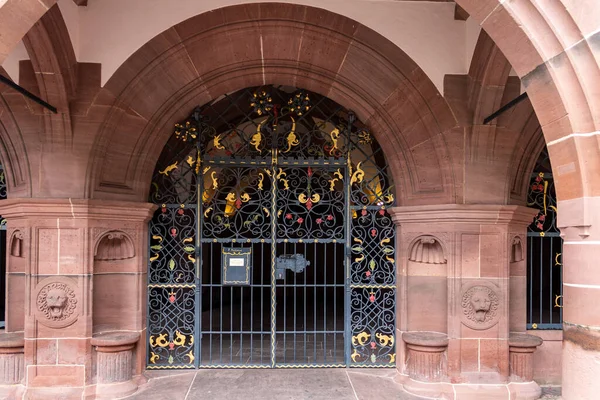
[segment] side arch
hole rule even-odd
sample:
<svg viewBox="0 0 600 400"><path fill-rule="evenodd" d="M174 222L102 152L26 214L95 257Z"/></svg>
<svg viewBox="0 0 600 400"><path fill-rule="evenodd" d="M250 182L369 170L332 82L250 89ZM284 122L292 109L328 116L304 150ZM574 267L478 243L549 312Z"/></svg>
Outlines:
<svg viewBox="0 0 600 400"><path fill-rule="evenodd" d="M0 158L5 171L5 177L8 191L12 197L30 197L32 193L30 167L26 147L18 120L14 114L10 105L18 102L20 106L24 106L25 101L22 96L8 90L4 91L0 91ZM5 72L0 66L0 74Z"/></svg>
<svg viewBox="0 0 600 400"><path fill-rule="evenodd" d="M593 178L600 164L600 150L597 145L595 136L600 127L600 97L596 95L600 74L600 68L595 54L598 50L594 43L598 42L598 18L600 14L600 7L593 7L590 3L565 0L541 3L530 1L517 2L466 0L455 1L476 20L500 48L521 79L539 119L552 161L556 174L557 197L562 201L600 194L600 181ZM572 134L588 133L590 137L579 137ZM572 216L577 220L581 216Z"/></svg>

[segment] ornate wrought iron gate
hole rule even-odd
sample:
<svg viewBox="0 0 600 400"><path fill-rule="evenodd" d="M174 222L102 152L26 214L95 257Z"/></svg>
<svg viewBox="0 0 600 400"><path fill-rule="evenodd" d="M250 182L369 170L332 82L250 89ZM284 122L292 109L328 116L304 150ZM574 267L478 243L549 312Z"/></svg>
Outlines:
<svg viewBox="0 0 600 400"><path fill-rule="evenodd" d="M189 118L175 126L175 132L163 150L155 171L150 198L160 206L150 224L148 284L148 368L217 368L388 367L395 366L395 229L386 208L394 204L393 186L382 148L352 113L328 99L293 88L271 86L237 91L193 111Z"/></svg>

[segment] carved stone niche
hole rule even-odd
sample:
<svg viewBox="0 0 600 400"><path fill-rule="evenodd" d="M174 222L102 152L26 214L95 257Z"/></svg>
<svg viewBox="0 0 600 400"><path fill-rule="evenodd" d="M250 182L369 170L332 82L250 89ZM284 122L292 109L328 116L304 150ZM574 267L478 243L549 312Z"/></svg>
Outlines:
<svg viewBox="0 0 600 400"><path fill-rule="evenodd" d="M474 282L463 285L462 289L461 302L462 309L461 322L469 328L477 330L483 330L491 328L498 323L500 315L499 308L501 303L499 291L498 287L490 282Z"/></svg>
<svg viewBox="0 0 600 400"><path fill-rule="evenodd" d="M19 230L15 230L12 235L9 242L10 244L10 255L16 257L24 257L24 233Z"/></svg>
<svg viewBox="0 0 600 400"><path fill-rule="evenodd" d="M130 259L135 257L135 250L134 243L130 236L123 232L114 230L116 231L110 231L103 234L97 243L94 254L94 259L97 261L116 261Z"/></svg>
<svg viewBox="0 0 600 400"><path fill-rule="evenodd" d="M47 278L39 282L35 290L36 296L36 308L35 312L38 322L51 328L64 328L74 323L77 319L80 312L77 297L77 286L74 280L64 277L57 276Z"/></svg>
<svg viewBox="0 0 600 400"><path fill-rule="evenodd" d="M409 261L414 263L433 264L445 264L447 261L441 244L438 239L432 236L421 236L413 243L409 253Z"/></svg>
<svg viewBox="0 0 600 400"><path fill-rule="evenodd" d="M510 256L510 261L511 263L515 262L519 262L523 260L524 259L522 242L520 237L516 236L512 239L512 242Z"/></svg>
<svg viewBox="0 0 600 400"><path fill-rule="evenodd" d="M136 332L108 332L94 335L91 342L97 353L96 364L97 378L96 395L98 399L113 399L127 396L133 393L137 390L137 385L132 379L133 350L141 335Z"/></svg>

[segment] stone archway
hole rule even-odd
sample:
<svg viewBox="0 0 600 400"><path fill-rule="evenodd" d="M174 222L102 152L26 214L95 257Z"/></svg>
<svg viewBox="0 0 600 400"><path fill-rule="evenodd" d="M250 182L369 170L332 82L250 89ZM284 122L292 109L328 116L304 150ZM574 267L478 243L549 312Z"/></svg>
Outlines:
<svg viewBox="0 0 600 400"><path fill-rule="evenodd" d="M167 140L170 126L185 117L180 110L191 110L195 104L204 104L222 95L245 87L266 84L296 85L328 97L355 111L360 119L377 132L379 141L388 143L398 157L392 160L394 177L405 190L400 202L451 203L455 201L455 179L451 164L453 156L444 135L457 124L449 106L422 70L404 53L380 35L349 19L326 11L303 6L285 5L275 8L253 4L220 9L218 18L204 14L189 19L162 33L140 49L113 75L103 90L113 98L113 105L102 124L89 165L88 196L92 198L109 198L119 195L138 200L146 199L147 183L159 151ZM289 15L304 16L300 21ZM148 96L140 97L141 93L152 93Z"/></svg>
<svg viewBox="0 0 600 400"><path fill-rule="evenodd" d="M556 159L553 165L564 165L567 171L557 182L558 195L561 201L578 198L595 193L596 183L591 184L594 168L588 168L578 161L583 154L579 143L589 137L578 137L576 146L575 137L552 143L571 134L592 134L596 131L598 108L594 93L598 76L598 67L594 57L596 50L592 36L596 36L599 7L595 7L591 2L577 2L569 0L541 5L528 1L517 4L505 3L494 0L479 1L473 0L459 0L456 2L481 24L499 46L524 82L542 124L546 141L550 143L550 155ZM9 0L0 7L0 20L7 33L3 34L1 60L17 44L29 29L55 2L51 0L40 2L34 0L24 1ZM597 154L585 154L586 158L598 158ZM560 181L565 181L563 190Z"/></svg>
<svg viewBox="0 0 600 400"><path fill-rule="evenodd" d="M459 4L479 22L501 48L524 82L541 122L557 177L557 188L561 213L560 222L566 237L565 264L578 266L578 271L566 269L565 320L580 327L569 327L565 349L572 362L565 372L565 391L575 398L585 397L591 387L574 386L575 378L569 375L574 366L585 370L587 360L591 359L588 342L596 340L587 327L600 325L594 316L599 314L584 299L597 296L599 284L590 261L596 259L598 231L595 227L595 214L599 180L594 172L598 170L598 147L596 139L598 127L597 89L598 85L597 46L597 24L600 8L589 2L566 0L541 4L537 2L509 2L469 0L458 0ZM114 154L109 162L118 161L117 176L125 175L116 181L96 179L96 170L92 175L86 197L140 199L139 195L144 189L141 164L122 159L120 154ZM0 9L0 25L10 32L2 37L2 49L0 53L3 57L53 2L7 0ZM147 126L147 118L136 114L135 108L127 108L121 118L107 120L107 129L112 129L111 123L129 124L135 128L140 124ZM433 194L428 202L442 202L453 194L444 190L443 195ZM118 95L103 91L105 105L111 103ZM397 180L420 184L421 178L417 176ZM350 96L349 92L333 87L339 98ZM262 63L255 67L255 78L258 82L262 73ZM96 154L103 154L109 140L105 138ZM108 170L105 175L113 175L114 170ZM171 39L165 35L163 44ZM594 371L591 363L586 370ZM232 77L240 71L230 71ZM585 314L575 310L586 310ZM160 46L160 40L153 44Z"/></svg>

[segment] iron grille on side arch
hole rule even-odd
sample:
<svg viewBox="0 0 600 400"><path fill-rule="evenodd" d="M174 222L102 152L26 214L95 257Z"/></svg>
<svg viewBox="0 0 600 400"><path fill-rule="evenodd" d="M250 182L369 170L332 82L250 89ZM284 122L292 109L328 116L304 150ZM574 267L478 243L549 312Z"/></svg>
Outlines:
<svg viewBox="0 0 600 400"><path fill-rule="evenodd" d="M545 147L539 157L531 177L527 205L541 210L528 228L527 292L528 290L527 329L562 329L562 251L563 241L556 225L557 219L557 205L553 177L547 150Z"/></svg>

